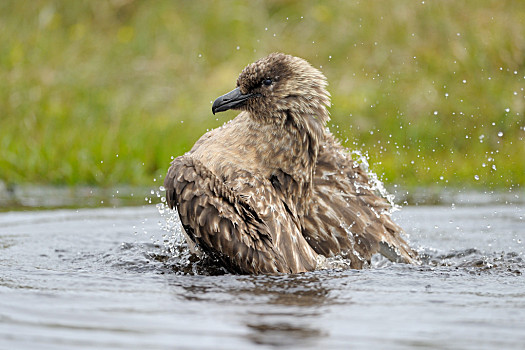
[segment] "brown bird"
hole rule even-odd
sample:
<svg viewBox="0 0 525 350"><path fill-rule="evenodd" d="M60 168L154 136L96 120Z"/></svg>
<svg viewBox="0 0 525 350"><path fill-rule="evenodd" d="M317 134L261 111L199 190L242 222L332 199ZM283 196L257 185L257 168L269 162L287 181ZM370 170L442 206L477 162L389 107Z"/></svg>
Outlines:
<svg viewBox="0 0 525 350"><path fill-rule="evenodd" d="M352 268L361 268L370 261L373 254L379 253L394 261L417 264L417 256L401 236L402 229L391 220L390 213L391 206L372 186L366 172L350 156L325 126L329 118L330 96L326 89L327 83L325 76L303 59L280 53L273 53L247 66L238 77L236 89L214 100L212 113L233 109L242 111L237 117L224 125L203 135L188 153L175 159L172 163L164 183L168 205L177 210L189 242L220 262L230 271L244 273L295 273L316 270L328 257L341 256L350 260Z"/></svg>

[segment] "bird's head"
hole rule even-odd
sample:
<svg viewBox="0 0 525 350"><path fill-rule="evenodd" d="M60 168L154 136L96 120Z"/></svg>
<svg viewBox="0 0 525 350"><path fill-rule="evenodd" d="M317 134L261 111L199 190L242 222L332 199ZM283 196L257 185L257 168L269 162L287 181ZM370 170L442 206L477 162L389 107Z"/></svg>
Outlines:
<svg viewBox="0 0 525 350"><path fill-rule="evenodd" d="M329 119L329 115L327 109L330 105L330 96L326 89L327 84L326 77L317 69L311 66L306 60L281 53L273 53L245 67L237 79L237 88L215 100L212 107L213 114L231 109L247 111L253 118L270 121L283 122L290 117L296 118L299 116L315 118L324 125Z"/></svg>

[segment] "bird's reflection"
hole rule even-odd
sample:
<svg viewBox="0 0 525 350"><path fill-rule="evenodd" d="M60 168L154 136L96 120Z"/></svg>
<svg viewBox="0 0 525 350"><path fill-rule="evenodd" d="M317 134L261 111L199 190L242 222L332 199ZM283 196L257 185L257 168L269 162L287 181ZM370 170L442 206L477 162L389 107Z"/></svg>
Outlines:
<svg viewBox="0 0 525 350"><path fill-rule="evenodd" d="M315 274L303 274L299 275L252 277L253 287L252 292L256 295L264 295L268 297L268 307L249 309L243 317L249 332L246 336L252 343L268 345L275 347L284 347L294 345L313 345L319 338L329 335L318 326L322 313L323 306L330 303L329 292L322 284L321 279Z"/></svg>
<svg viewBox="0 0 525 350"><path fill-rule="evenodd" d="M336 302L331 296L330 284L338 276L326 271L320 271L301 274L281 275L236 275L228 274L220 276L179 276L173 276L170 284L178 298L191 302L197 302L199 307L207 307L214 308L227 315L228 321L238 325L244 325L247 331L242 335L251 343L268 345L274 347L303 346L314 346L322 338L326 337L330 334L323 325L327 315L326 311Z"/></svg>

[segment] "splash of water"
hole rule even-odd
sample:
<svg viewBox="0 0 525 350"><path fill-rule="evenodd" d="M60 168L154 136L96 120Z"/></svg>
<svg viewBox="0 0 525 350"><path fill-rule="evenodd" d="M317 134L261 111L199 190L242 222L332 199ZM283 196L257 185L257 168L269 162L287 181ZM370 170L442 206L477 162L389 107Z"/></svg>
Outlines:
<svg viewBox="0 0 525 350"><path fill-rule="evenodd" d="M395 196L389 193L386 188L383 182L381 181L376 173L370 170L369 162L367 155L358 150L349 150L349 153L354 161L356 167L360 167L367 173L368 179L368 183L366 184L355 182L356 189L362 188L374 192L378 194L382 197L386 199L390 206L390 209L388 210L388 214L391 214L401 209L401 207L395 203Z"/></svg>

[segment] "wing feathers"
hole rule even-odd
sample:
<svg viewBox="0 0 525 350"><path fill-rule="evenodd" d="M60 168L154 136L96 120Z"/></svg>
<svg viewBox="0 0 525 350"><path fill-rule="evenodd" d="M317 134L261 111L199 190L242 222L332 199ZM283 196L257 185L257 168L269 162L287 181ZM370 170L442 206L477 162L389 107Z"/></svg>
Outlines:
<svg viewBox="0 0 525 350"><path fill-rule="evenodd" d="M298 249L293 246L292 237L304 240L296 220L276 217L285 210L284 205L277 197L269 182L265 184L263 180L255 178L246 173L237 173L238 179L228 187L198 161L188 156L182 156L173 161L165 181L168 204L171 208L176 207L183 225L191 239L196 241L203 250L225 262L231 270L252 273L300 272L315 269L316 253L305 243L306 249ZM234 193L230 188L237 188L243 196ZM272 205L277 207L276 211L271 210Z"/></svg>
<svg viewBox="0 0 525 350"><path fill-rule="evenodd" d="M352 160L348 158L343 149L335 140L331 134L327 134L325 141L320 150L313 183L314 192L312 201L305 219L305 227L304 234L311 238L307 240L318 253L330 256L347 252L347 255L356 255L352 261L352 267L358 268L366 261L370 261L372 255L379 253L394 261L417 262L416 254L401 237L402 229L392 221L389 214L390 204L383 198L370 189L368 177L364 171Z"/></svg>

